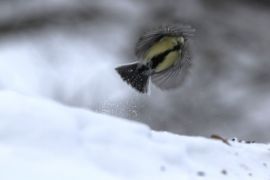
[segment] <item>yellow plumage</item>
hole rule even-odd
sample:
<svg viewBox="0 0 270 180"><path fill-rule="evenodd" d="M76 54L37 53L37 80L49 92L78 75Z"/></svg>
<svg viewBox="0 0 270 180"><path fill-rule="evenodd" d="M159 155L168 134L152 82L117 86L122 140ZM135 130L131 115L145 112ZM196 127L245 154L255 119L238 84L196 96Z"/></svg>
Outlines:
<svg viewBox="0 0 270 180"><path fill-rule="evenodd" d="M175 61L179 59L180 55L180 51L174 51L170 53L165 57L165 60L156 67L155 72L160 72L166 69L167 69L173 65L175 64L173 63L177 62Z"/></svg>
<svg viewBox="0 0 270 180"><path fill-rule="evenodd" d="M145 53L144 60L148 61L152 59L155 56L169 49L172 49L177 43L176 38L174 37L166 37L162 38L159 42L155 43L152 47L150 47L148 51Z"/></svg>
<svg viewBox="0 0 270 180"><path fill-rule="evenodd" d="M183 43L184 39L182 37L166 36L167 37L163 37L160 41L156 43L151 47L149 49L145 54L144 59L145 62L147 62L151 61L153 57L158 55L168 50L172 49L179 43ZM169 53L160 64L156 67L155 72L159 72L164 70L172 66L180 56L181 55L181 51L173 51Z"/></svg>
<svg viewBox="0 0 270 180"><path fill-rule="evenodd" d="M129 84L139 92L143 93L147 92L150 81L158 87L163 90L172 89L180 86L183 82L188 73L188 70L191 64L191 57L190 59L188 40L193 34L194 30L189 26L180 25L180 26L169 25L165 25L147 32L141 36L136 44L135 54L139 61L134 63L120 66L115 69L119 74L123 80Z"/></svg>

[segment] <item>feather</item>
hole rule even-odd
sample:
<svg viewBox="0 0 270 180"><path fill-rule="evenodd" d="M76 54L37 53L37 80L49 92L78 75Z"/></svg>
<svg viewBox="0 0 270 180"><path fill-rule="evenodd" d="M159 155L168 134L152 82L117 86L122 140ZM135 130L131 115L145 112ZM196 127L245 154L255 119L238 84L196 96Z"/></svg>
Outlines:
<svg viewBox="0 0 270 180"><path fill-rule="evenodd" d="M144 56L148 49L151 47L158 41L165 36L183 36L186 41L189 37L192 37L195 31L196 30L190 27L192 26L184 25L164 25L152 30L151 30L140 37L137 43L136 44L135 50L135 54L139 59L143 59Z"/></svg>
<svg viewBox="0 0 270 180"><path fill-rule="evenodd" d="M187 75L188 75L189 69L191 65L191 59L190 54L188 50L188 46L187 43L184 47L182 55L182 57L179 57L179 58L173 66L161 72L156 73L151 76L151 81L159 88L163 90L176 88L177 87L183 84L184 80L185 80Z"/></svg>

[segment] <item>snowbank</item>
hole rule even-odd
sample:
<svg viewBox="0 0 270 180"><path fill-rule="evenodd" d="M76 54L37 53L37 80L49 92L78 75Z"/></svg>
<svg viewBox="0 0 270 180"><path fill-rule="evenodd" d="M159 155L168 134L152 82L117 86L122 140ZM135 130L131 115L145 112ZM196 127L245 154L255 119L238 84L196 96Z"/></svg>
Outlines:
<svg viewBox="0 0 270 180"><path fill-rule="evenodd" d="M249 144L234 142L230 142L231 146L220 141L198 137L191 137L175 135L170 133L153 131L145 125L134 122L96 113L81 109L69 108L55 102L46 99L29 97L10 91L0 91L0 98L0 179L7 180L30 179L37 180L72 180L76 179L85 180L133 179L138 180L145 179L194 180L198 179L217 180L227 179L232 180L247 179L266 180L270 178L270 145L258 144Z"/></svg>

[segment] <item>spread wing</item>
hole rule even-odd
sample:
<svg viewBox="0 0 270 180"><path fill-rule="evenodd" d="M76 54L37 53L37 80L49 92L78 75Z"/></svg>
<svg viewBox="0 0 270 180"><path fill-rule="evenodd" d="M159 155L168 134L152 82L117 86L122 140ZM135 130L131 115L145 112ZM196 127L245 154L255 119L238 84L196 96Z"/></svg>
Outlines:
<svg viewBox="0 0 270 180"><path fill-rule="evenodd" d="M187 75L189 74L189 70L191 65L191 57L189 52L188 45L185 45L184 48L183 52L182 57L178 60L177 61L174 66L173 66L168 69L158 73L153 74L151 77L152 82L159 88L163 90L176 88L183 84L184 80L185 80Z"/></svg>
<svg viewBox="0 0 270 180"><path fill-rule="evenodd" d="M147 51L155 42L159 41L162 37L167 36L183 36L185 40L186 39L194 35L195 29L191 28L191 26L183 25L164 25L152 30L151 30L140 37L137 43L136 42L135 55L136 55L138 59L142 59Z"/></svg>

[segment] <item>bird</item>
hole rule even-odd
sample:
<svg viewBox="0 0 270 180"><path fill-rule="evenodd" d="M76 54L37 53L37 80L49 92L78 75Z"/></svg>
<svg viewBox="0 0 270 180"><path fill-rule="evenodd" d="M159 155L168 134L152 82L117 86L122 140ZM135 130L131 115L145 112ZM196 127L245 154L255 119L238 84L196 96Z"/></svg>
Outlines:
<svg viewBox="0 0 270 180"><path fill-rule="evenodd" d="M144 33L138 40L135 46L135 54L137 61L129 64L125 64L117 67L115 69L120 76L126 83L130 85L140 93L147 93L149 89L150 82L160 89L165 90L174 89L182 85L189 73L188 73L191 66L191 60L189 40L194 36L195 29L188 25L168 25L166 24L152 29Z"/></svg>

